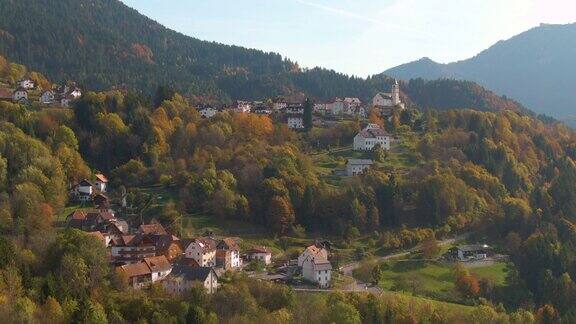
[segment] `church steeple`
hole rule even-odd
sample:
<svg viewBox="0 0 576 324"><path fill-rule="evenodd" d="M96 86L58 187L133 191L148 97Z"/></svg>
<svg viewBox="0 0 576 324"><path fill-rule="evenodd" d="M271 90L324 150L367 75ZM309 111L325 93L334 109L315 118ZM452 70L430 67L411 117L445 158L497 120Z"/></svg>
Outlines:
<svg viewBox="0 0 576 324"><path fill-rule="evenodd" d="M392 104L395 106L400 104L401 103L400 98L400 88L397 79L395 79L393 84L391 93L392 97Z"/></svg>

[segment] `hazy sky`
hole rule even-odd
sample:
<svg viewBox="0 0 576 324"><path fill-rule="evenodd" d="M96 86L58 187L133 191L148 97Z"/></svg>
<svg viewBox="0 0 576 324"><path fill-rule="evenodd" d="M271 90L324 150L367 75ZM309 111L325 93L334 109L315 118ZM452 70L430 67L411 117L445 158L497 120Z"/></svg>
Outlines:
<svg viewBox="0 0 576 324"><path fill-rule="evenodd" d="M303 67L321 66L342 72L362 76L379 73L388 68L426 56L438 62L449 62L471 57L499 40L508 38L542 23L576 23L576 0L121 0L145 15L172 29L201 39L277 52L296 61Z"/></svg>

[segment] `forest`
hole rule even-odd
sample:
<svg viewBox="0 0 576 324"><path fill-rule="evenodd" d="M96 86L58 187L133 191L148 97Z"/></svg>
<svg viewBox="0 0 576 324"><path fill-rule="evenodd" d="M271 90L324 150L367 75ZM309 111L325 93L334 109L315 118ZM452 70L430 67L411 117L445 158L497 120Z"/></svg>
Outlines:
<svg viewBox="0 0 576 324"><path fill-rule="evenodd" d="M304 94L318 101L330 100L337 96L357 97L366 103L378 92L389 90L394 80L382 74L365 78L353 77L322 68L304 69L279 54L203 41L172 31L131 9L118 0L61 0L54 4L41 0L8 0L0 2L0 54L14 62L19 62L59 83L74 79L80 87L101 91L114 87L136 89L144 93L152 93L159 86L167 85L196 103L217 102L229 103L234 100L262 100L281 95ZM503 109L522 110L522 106L512 100L500 97L474 83L451 80L430 81L417 80L401 85L403 92L420 107L437 109L468 108L492 111ZM39 30L59 31L38 34Z"/></svg>
<svg viewBox="0 0 576 324"><path fill-rule="evenodd" d="M576 321L576 284L571 277L576 276L576 133L565 126L515 109L487 111L468 109L440 110L412 108L385 120L373 115L369 118L396 134L416 133L418 141L410 155L411 167L405 172L378 168L335 186L317 173L311 154L350 142L363 123L358 120L344 122L333 128L314 128L308 132L296 133L274 117L223 112L210 119L202 119L189 98L162 88L149 95L133 91L86 92L70 109L45 109L0 101L0 317L19 322L79 322L99 323L148 322L296 322L313 318L319 322L386 322L435 322L570 323ZM476 291L468 296L472 309L447 311L440 305L425 303L416 305L395 295L371 296L339 293L323 296L301 296L284 286L263 283L232 274L224 279L224 288L211 297L198 290L180 299L167 299L158 286L142 292L128 292L108 266L105 249L92 238L78 231L57 229L52 224L67 202L69 185L89 176L94 170L109 173L113 188L128 191L132 203L138 204L138 187L161 183L177 193L179 204L155 216L174 234L182 231L174 217L200 212L218 219L230 219L270 228L279 237L296 232L328 234L348 238L370 233L375 244L390 250L422 243L431 233L438 238L469 231L505 245L517 270L510 273L505 289ZM9 83L30 72L24 67L0 59L0 78Z"/></svg>

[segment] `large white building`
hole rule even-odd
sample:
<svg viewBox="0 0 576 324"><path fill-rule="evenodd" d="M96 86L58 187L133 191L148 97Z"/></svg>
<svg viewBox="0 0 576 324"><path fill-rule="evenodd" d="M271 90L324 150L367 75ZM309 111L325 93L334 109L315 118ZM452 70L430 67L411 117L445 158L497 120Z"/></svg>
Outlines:
<svg viewBox="0 0 576 324"><path fill-rule="evenodd" d="M370 124L358 133L354 138L353 149L357 151L368 151L373 150L375 146L379 144L384 150L390 150L391 146L391 143L393 139L391 135L377 125Z"/></svg>
<svg viewBox="0 0 576 324"><path fill-rule="evenodd" d="M309 256L304 259L302 265L302 275L305 280L318 284L318 286L322 288L326 288L330 286L331 280L331 273L332 267L330 262L325 258L319 255L315 256Z"/></svg>
<svg viewBox="0 0 576 324"><path fill-rule="evenodd" d="M185 254L185 258L195 260L199 267L212 267L216 265L216 243L212 239L208 238L195 238L186 246L184 254Z"/></svg>
<svg viewBox="0 0 576 324"><path fill-rule="evenodd" d="M324 248L320 246L318 246L314 244L315 245L308 246L304 251L298 258L298 266L302 267L305 259L306 259L311 256L314 257L318 256L325 259L328 259L328 251Z"/></svg>

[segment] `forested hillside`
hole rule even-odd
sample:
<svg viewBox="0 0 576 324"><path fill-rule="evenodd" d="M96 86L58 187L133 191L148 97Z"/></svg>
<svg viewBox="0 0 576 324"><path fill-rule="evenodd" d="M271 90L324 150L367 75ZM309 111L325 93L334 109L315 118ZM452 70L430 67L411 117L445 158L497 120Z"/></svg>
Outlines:
<svg viewBox="0 0 576 324"><path fill-rule="evenodd" d="M0 2L0 53L12 61L21 63L48 76L55 82L70 80L77 81L80 86L94 90L104 90L114 86L126 85L149 94L159 85L169 85L187 97L200 101L247 99L257 100L296 93L303 93L318 100L326 100L336 97L358 97L367 102L378 92L389 90L394 81L387 76L376 76L366 79L351 77L329 70L318 68L304 71L295 63L283 58L278 54L202 41L172 31L129 8L117 0L63 0L55 2L44 0L8 0ZM427 83L418 83L416 89L402 87L419 106L443 109L458 107L474 107L485 110L518 109L518 104L498 98L486 90L471 84L454 82L450 85Z"/></svg>
<svg viewBox="0 0 576 324"><path fill-rule="evenodd" d="M349 178L336 185L320 173L313 157L324 153L326 148L347 145L361 126L359 121L342 122L330 128L315 128L307 133L296 133L269 116L223 112L210 119L201 119L196 109L179 93L151 99L135 92L88 92L69 109L38 109L8 102L0 103L0 318L16 322L136 322L145 319L151 322L247 322L262 321L277 323L310 321L332 323L346 317L351 323L405 322L489 322L518 323L575 321L576 267L575 259L576 215L576 133L559 124L546 123L516 110L482 112L477 110L421 111L409 109L385 121L375 116L370 117L403 140L412 139L402 170L392 167L377 167L363 175ZM366 244L387 251L413 246L431 236L442 238L464 232L491 239L508 253L516 266L509 274L504 286L495 287L488 281L461 295L462 302L476 307L458 308L405 299L396 295L358 295L300 296L286 286L264 283L237 276L224 276L222 288L213 296L196 289L187 297L170 299L157 288L127 294L125 284L109 268L105 247L80 231L53 228L53 221L67 202L68 185L89 176L92 169L109 173L112 187L127 190L130 205L144 204L140 187L161 184L175 193L175 202L152 215L173 233L183 233L181 218L200 212L210 218L264 226L279 237L315 233L341 238L345 242L365 236ZM2 75L9 80L16 65L5 61ZM373 158L385 163L392 156L376 151ZM415 83L407 88L414 92L422 88Z"/></svg>

